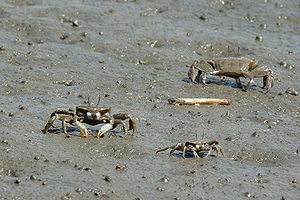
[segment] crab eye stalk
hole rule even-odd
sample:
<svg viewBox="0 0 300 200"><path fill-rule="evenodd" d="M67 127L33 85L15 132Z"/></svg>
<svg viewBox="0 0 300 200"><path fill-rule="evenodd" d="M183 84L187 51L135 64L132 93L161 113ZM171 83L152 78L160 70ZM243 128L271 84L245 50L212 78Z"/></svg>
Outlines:
<svg viewBox="0 0 300 200"><path fill-rule="evenodd" d="M87 114L86 114L89 120L90 119L92 118L92 116L91 112L87 112Z"/></svg>
<svg viewBox="0 0 300 200"><path fill-rule="evenodd" d="M100 112L97 112L96 115L96 119L99 120L100 120L100 116L101 116Z"/></svg>

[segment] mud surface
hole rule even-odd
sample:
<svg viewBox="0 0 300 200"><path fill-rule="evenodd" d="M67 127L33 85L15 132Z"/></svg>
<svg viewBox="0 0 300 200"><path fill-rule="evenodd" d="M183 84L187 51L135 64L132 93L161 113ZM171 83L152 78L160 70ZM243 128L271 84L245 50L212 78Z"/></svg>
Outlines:
<svg viewBox="0 0 300 200"><path fill-rule="evenodd" d="M264 0L258 1L236 0L230 1L210 0L202 1L156 0L102 1L2 0L0 7L0 96L0 199L89 199L93 198L122 199L240 199L249 197L259 199L298 199L300 192L300 160L298 152L300 147L300 105L299 96L285 93L288 87L300 92L300 15L300 5L298 0ZM90 132L89 139L82 138L77 127L69 126L70 138L65 138L58 120L48 135L41 133L52 112L58 108L67 109L84 104L89 94L95 104L100 94L102 106L112 106L112 113L128 112L137 121L138 131L132 136L123 137L121 127L109 132L99 139L94 137L99 126L89 127ZM188 66L195 59L228 56L242 56L257 60L260 64L271 66L275 74L275 85L269 94L265 95L261 79L256 79L255 84L247 93L236 87L235 80L229 78L223 84L218 77L208 76L208 85L190 83L187 76ZM227 158L181 159L178 151L172 160L167 151L155 154L157 149L179 142L198 139L203 135L206 140L218 139L226 154ZM233 103L229 106L170 106L167 101L170 97L229 98ZM242 79L244 85L248 80Z"/></svg>

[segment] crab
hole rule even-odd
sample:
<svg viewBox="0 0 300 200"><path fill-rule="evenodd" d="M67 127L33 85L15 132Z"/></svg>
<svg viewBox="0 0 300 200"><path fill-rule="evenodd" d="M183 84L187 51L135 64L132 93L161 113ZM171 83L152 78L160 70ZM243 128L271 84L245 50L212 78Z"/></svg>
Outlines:
<svg viewBox="0 0 300 200"><path fill-rule="evenodd" d="M44 128L44 133L48 133L49 128L51 127L56 119L62 121L62 126L64 133L68 136L66 128L66 123L73 125L75 124L80 131L84 137L88 138L88 133L87 129L84 124L93 125L104 124L99 130L97 136L98 138L102 136L105 132L115 129L118 124L122 124L123 128L124 134L127 135L128 131L132 130L131 136L137 131L135 120L133 119L126 113L114 114L112 117L110 113L111 111L111 107L102 107L98 106L99 104L99 100L96 106L89 105L87 106L80 105L82 106L76 106L76 113L72 109L66 110L56 110L51 114L50 118ZM129 129L127 130L124 120L129 119Z"/></svg>
<svg viewBox="0 0 300 200"><path fill-rule="evenodd" d="M194 157L199 158L199 153L204 153L204 156L202 157L206 157L209 155L213 152L217 152L217 158L219 152L221 153L224 158L225 156L225 154L222 148L219 144L219 142L215 140L209 141L199 140L201 141L188 141L184 143L178 143L175 145L160 149L155 152L157 153L170 149L171 149L170 154L171 157L173 157L173 154L176 150L184 152L182 154L183 158L185 158L185 153L189 152L193 153Z"/></svg>
<svg viewBox="0 0 300 200"><path fill-rule="evenodd" d="M238 87L243 89L242 82L241 84L240 77L250 78L250 80L244 90L245 91L250 88L250 86L254 83L253 79L256 78L263 77L263 88L266 87L268 93L274 84L274 79L273 72L270 67L267 66L256 69L258 67L258 63L248 58L240 57L241 58L229 57L227 58L216 58L209 60L195 60L191 66L188 72L188 76L193 83L198 83L201 75L203 85L205 84L207 74L214 75L218 75L224 80L224 76L236 78L235 79Z"/></svg>

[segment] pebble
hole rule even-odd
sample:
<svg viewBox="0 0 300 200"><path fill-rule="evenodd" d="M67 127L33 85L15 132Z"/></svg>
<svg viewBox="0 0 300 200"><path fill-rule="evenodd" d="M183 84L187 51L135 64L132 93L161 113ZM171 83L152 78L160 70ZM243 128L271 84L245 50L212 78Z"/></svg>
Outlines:
<svg viewBox="0 0 300 200"><path fill-rule="evenodd" d="M250 135L253 137L259 137L259 134L256 132L255 132Z"/></svg>
<svg viewBox="0 0 300 200"><path fill-rule="evenodd" d="M266 29L267 28L267 24L260 24L260 28L262 29Z"/></svg>
<svg viewBox="0 0 300 200"><path fill-rule="evenodd" d="M34 159L36 160L40 160L40 157L39 156L35 156Z"/></svg>
<svg viewBox="0 0 300 200"><path fill-rule="evenodd" d="M118 170L123 170L127 168L127 166L125 165L117 165L115 169Z"/></svg>
<svg viewBox="0 0 300 200"><path fill-rule="evenodd" d="M226 138L225 139L225 140L233 142L234 141L238 140L240 137L239 135L235 135L231 136L230 136Z"/></svg>
<svg viewBox="0 0 300 200"><path fill-rule="evenodd" d="M15 116L14 113L11 112L7 115L10 117L14 117Z"/></svg>
<svg viewBox="0 0 300 200"><path fill-rule="evenodd" d="M82 169L85 171L91 171L91 168L87 167L87 168Z"/></svg>
<svg viewBox="0 0 300 200"><path fill-rule="evenodd" d="M8 140L2 140L2 142L0 143L4 144L8 144Z"/></svg>
<svg viewBox="0 0 300 200"><path fill-rule="evenodd" d="M167 177L163 177L165 178L161 178L160 180L165 183L169 182L169 178Z"/></svg>
<svg viewBox="0 0 300 200"><path fill-rule="evenodd" d="M250 198L251 197L251 193L247 192L246 191L245 196Z"/></svg>
<svg viewBox="0 0 300 200"><path fill-rule="evenodd" d="M105 176L104 180L107 182L111 182L112 180L109 176Z"/></svg>
<svg viewBox="0 0 300 200"><path fill-rule="evenodd" d="M288 88L285 93L290 94L296 96L298 95L298 92L293 88Z"/></svg>
<svg viewBox="0 0 300 200"><path fill-rule="evenodd" d="M259 41L259 42L263 41L263 37L261 36L256 36L255 39L255 41Z"/></svg>
<svg viewBox="0 0 300 200"><path fill-rule="evenodd" d="M295 183L293 184L297 183L297 181L295 178L293 181L292 179L292 183Z"/></svg>
<svg viewBox="0 0 300 200"><path fill-rule="evenodd" d="M14 184L15 183L16 184L20 184L21 181L19 179L15 180Z"/></svg>
<svg viewBox="0 0 300 200"><path fill-rule="evenodd" d="M60 198L63 200L70 200L72 198L68 196L64 196Z"/></svg>
<svg viewBox="0 0 300 200"><path fill-rule="evenodd" d="M157 190L163 192L166 190L163 188L158 187Z"/></svg>
<svg viewBox="0 0 300 200"><path fill-rule="evenodd" d="M208 21L208 18L205 16L201 15L199 18L204 21Z"/></svg>
<svg viewBox="0 0 300 200"><path fill-rule="evenodd" d="M48 183L45 181L43 181L42 184L44 186Z"/></svg>
<svg viewBox="0 0 300 200"><path fill-rule="evenodd" d="M19 105L18 109L19 108L21 110L25 110L25 107L23 105Z"/></svg>
<svg viewBox="0 0 300 200"><path fill-rule="evenodd" d="M79 22L76 18L76 20L72 21L72 26L75 27L79 27Z"/></svg>
<svg viewBox="0 0 300 200"><path fill-rule="evenodd" d="M82 194L82 189L80 188L76 188L78 189L74 190L80 194Z"/></svg>
<svg viewBox="0 0 300 200"><path fill-rule="evenodd" d="M31 175L30 178L30 180L36 180L36 177L33 175Z"/></svg>

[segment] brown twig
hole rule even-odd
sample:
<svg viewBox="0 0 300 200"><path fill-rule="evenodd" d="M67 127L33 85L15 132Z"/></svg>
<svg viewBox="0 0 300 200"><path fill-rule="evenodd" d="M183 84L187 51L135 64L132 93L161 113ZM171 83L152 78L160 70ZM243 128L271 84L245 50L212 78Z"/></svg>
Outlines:
<svg viewBox="0 0 300 200"><path fill-rule="evenodd" d="M172 98L168 99L169 103L175 105L175 104L184 105L190 105L203 104L207 104L212 105L210 104L226 105L230 105L231 103L231 101L227 99L217 99L199 98Z"/></svg>

